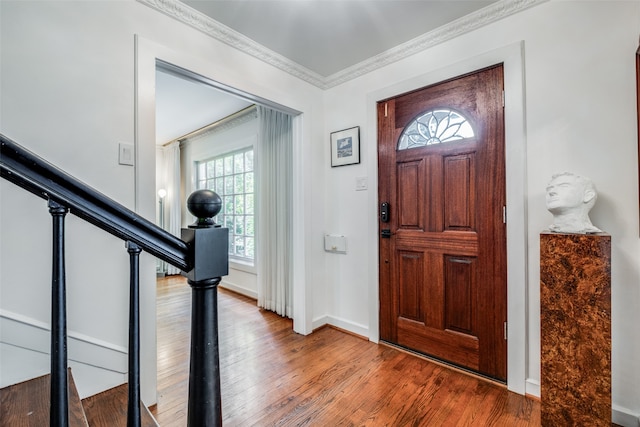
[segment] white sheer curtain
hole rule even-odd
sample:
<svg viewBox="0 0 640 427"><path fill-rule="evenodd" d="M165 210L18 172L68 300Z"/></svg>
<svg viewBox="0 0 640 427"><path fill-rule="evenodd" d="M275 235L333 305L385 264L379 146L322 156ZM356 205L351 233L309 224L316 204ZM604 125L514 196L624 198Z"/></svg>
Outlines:
<svg viewBox="0 0 640 427"><path fill-rule="evenodd" d="M257 164L258 170L258 241L257 261L258 267L258 305L286 317L292 317L292 293L293 293L291 256L292 238L292 201L292 116L265 107L257 106L258 122Z"/></svg>
<svg viewBox="0 0 640 427"><path fill-rule="evenodd" d="M180 181L180 145L178 140L164 147L163 177L164 187L167 192L165 199L165 219L164 226L165 230L180 238L181 230L181 204ZM167 275L173 275L180 274L180 269L167 263Z"/></svg>

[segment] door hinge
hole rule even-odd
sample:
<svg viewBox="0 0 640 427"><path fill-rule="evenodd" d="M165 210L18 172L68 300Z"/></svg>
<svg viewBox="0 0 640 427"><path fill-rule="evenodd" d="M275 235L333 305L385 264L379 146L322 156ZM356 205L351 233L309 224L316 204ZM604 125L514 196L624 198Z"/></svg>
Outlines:
<svg viewBox="0 0 640 427"><path fill-rule="evenodd" d="M504 109L505 105L505 92L503 89L502 94L502 106Z"/></svg>
<svg viewBox="0 0 640 427"><path fill-rule="evenodd" d="M508 333L507 335L508 331L507 322L505 321L503 326L504 330L504 340L507 340L508 338Z"/></svg>
<svg viewBox="0 0 640 427"><path fill-rule="evenodd" d="M384 117L388 117L388 103L385 102L384 111Z"/></svg>
<svg viewBox="0 0 640 427"><path fill-rule="evenodd" d="M503 210L502 215L503 223L506 224L507 219L506 206L503 206L502 212Z"/></svg>

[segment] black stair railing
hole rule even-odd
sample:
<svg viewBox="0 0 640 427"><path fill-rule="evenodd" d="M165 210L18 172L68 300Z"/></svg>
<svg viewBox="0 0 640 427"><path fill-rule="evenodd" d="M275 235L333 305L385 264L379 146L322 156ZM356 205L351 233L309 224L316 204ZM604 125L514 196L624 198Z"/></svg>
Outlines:
<svg viewBox="0 0 640 427"><path fill-rule="evenodd" d="M189 196L188 208L198 219L195 223L182 231L181 240L49 163L0 133L0 176L47 201L53 224L51 373L51 399L50 426L63 427L69 424L68 401L66 299L64 236L64 221L66 214L70 213L125 241L130 263L128 411L127 427L139 427L141 422L140 400L139 259L139 254L144 251L181 269L192 289L191 361L189 378L188 427L222 426L217 315L217 286L223 276L228 274L228 230L217 225L211 219L221 208L221 198L210 190L199 190Z"/></svg>

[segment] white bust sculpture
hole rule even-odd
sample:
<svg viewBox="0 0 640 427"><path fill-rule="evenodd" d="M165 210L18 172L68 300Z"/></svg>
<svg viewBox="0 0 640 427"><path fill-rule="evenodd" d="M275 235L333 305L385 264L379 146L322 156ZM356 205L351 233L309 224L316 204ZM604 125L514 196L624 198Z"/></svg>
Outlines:
<svg viewBox="0 0 640 427"><path fill-rule="evenodd" d="M589 212L595 203L597 197L597 193L595 187L590 179L570 173L562 173L551 176L552 178L546 189L546 204L547 208L553 215L553 224L549 227L550 231L565 233L579 233L584 234L601 232L601 230L592 225L589 216Z"/></svg>

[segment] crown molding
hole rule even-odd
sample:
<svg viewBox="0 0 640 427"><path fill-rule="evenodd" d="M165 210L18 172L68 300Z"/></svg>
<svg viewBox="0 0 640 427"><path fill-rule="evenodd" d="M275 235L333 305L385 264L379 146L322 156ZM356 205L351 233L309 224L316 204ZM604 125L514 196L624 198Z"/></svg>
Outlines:
<svg viewBox="0 0 640 427"><path fill-rule="evenodd" d="M324 83L325 88L330 88L411 56L432 47L487 25L524 10L549 1L550 0L500 0L486 7L467 15L406 42L352 66L326 77Z"/></svg>
<svg viewBox="0 0 640 427"><path fill-rule="evenodd" d="M177 0L135 0L156 10L247 54L290 74L321 89L331 88L449 40L529 8L550 0L500 0L486 7L377 55L331 75L325 77L269 49L236 31Z"/></svg>
<svg viewBox="0 0 640 427"><path fill-rule="evenodd" d="M324 84L324 77L308 69L269 49L225 25L213 19L177 0L135 0L144 4L195 29L247 54L316 86L322 88Z"/></svg>

